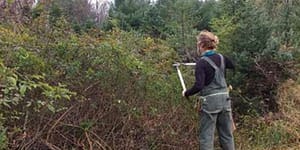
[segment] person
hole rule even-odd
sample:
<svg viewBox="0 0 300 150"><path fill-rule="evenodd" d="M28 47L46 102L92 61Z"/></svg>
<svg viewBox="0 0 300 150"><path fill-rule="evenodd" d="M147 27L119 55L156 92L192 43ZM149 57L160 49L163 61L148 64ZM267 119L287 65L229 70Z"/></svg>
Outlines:
<svg viewBox="0 0 300 150"><path fill-rule="evenodd" d="M201 94L200 95L201 101L201 108L199 112L200 116L200 132L199 136L200 142L200 150L210 150L214 149L214 134L216 128L219 135L219 140L222 150L234 150L235 148L234 143L233 130L233 123L231 109L231 101L229 95L225 78L225 69L234 69L234 66L231 60L224 56L216 52L216 48L219 41L217 37L212 32L206 31L201 31L197 37L197 53L201 55L200 59L197 60L195 70L195 76L196 80L192 88L182 92L183 96L188 97L197 93Z"/></svg>

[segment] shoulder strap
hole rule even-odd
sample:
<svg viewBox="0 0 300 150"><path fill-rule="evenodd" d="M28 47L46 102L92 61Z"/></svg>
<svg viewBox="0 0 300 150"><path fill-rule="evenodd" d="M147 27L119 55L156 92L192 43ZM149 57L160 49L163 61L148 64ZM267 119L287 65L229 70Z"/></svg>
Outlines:
<svg viewBox="0 0 300 150"><path fill-rule="evenodd" d="M223 55L219 54L218 55L220 56L221 60L221 64L220 68L224 73L225 67L224 59Z"/></svg>
<svg viewBox="0 0 300 150"><path fill-rule="evenodd" d="M202 59L209 63L209 64L216 70L220 68L209 58L205 56L203 57L202 58Z"/></svg>
<svg viewBox="0 0 300 150"><path fill-rule="evenodd" d="M220 59L221 63L220 68L209 58L204 56L205 57L200 58L202 59L209 63L215 70L220 69L223 73L225 69L224 58L221 54L217 54L219 55L221 60Z"/></svg>

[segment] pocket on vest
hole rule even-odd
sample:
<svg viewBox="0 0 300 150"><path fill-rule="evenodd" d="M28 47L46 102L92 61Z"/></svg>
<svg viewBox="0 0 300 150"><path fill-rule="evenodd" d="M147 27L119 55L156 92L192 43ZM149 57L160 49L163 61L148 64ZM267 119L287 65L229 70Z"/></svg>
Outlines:
<svg viewBox="0 0 300 150"><path fill-rule="evenodd" d="M206 112L211 113L217 113L222 111L223 110L231 111L231 100L230 100L228 95L216 95L214 96L210 96L205 98L202 103L202 110L203 108Z"/></svg>

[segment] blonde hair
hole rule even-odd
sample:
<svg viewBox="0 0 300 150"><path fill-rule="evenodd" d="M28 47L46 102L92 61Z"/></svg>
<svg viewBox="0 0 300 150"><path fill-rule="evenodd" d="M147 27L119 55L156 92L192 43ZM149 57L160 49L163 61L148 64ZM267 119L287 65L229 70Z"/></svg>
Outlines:
<svg viewBox="0 0 300 150"><path fill-rule="evenodd" d="M216 36L212 33L206 30L202 31L198 34L197 39L197 44L201 45L203 48L208 49L215 49L217 46L219 42L219 40L217 36Z"/></svg>

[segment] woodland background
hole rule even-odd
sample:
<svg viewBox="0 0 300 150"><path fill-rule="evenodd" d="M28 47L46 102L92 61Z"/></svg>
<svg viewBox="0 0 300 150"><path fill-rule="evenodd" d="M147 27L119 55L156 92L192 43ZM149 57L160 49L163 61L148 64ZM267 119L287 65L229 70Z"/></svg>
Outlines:
<svg viewBox="0 0 300 150"><path fill-rule="evenodd" d="M227 80L232 86L233 114L238 129L234 132L237 149L246 150L265 149L263 150L300 149L300 80L299 75L300 49L300 1L294 0L160 0L153 2L146 0L116 0L112 2L100 0L91 2L87 0L0 0L0 149L128 149L198 149L198 113L193 107L197 97L193 96L189 102L181 96L181 88L176 71L171 64L175 62L194 62L196 58L196 34L205 29L214 32L220 39L218 51L234 60L236 67L235 72L227 72ZM181 68L188 86L192 86L194 79L193 67Z"/></svg>

